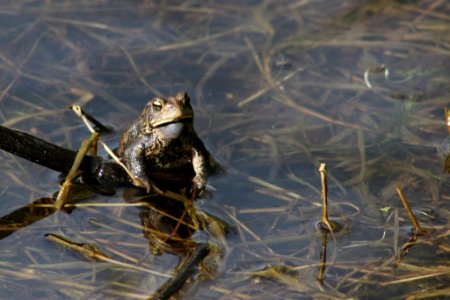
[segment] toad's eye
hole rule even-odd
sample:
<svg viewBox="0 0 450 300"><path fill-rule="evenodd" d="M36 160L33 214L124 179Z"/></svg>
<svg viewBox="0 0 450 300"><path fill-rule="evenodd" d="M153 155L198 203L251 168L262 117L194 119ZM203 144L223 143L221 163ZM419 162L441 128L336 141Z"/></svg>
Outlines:
<svg viewBox="0 0 450 300"><path fill-rule="evenodd" d="M160 99L157 99L153 100L152 104L154 108L156 111L160 111L162 109L163 105L163 101Z"/></svg>

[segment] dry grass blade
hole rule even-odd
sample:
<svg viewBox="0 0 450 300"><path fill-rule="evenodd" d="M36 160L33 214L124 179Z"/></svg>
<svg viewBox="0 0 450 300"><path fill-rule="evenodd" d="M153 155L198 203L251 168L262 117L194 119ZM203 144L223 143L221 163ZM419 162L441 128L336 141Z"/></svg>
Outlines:
<svg viewBox="0 0 450 300"><path fill-rule="evenodd" d="M381 286L385 286L399 284L409 282L430 278L442 276L447 277L450 275L450 268L448 267L442 266L432 270L427 270L423 272L421 273L423 274L413 275L403 276L403 278L397 279L390 281L381 283Z"/></svg>
<svg viewBox="0 0 450 300"><path fill-rule="evenodd" d="M85 256L99 261L108 262L118 266L124 267L135 270L152 274L153 275L166 278L171 278L171 274L164 273L140 267L119 261L111 258L100 252L95 245L80 243L75 243L63 237L57 235L51 234L47 234L47 239L68 248L81 254Z"/></svg>
<svg viewBox="0 0 450 300"><path fill-rule="evenodd" d="M94 132L88 140L83 142L81 147L77 154L74 162L71 169L65 179L61 187L55 202L55 207L58 211L62 208L67 200L69 194L70 188L74 179L80 175L79 168L87 152L91 147L98 139L99 133Z"/></svg>

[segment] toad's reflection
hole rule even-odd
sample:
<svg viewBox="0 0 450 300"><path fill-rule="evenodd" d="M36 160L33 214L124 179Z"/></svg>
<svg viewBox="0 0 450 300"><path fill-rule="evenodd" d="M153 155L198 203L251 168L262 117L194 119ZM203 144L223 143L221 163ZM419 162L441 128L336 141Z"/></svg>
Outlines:
<svg viewBox="0 0 450 300"><path fill-rule="evenodd" d="M154 181L165 190L164 194L148 194L142 189L126 189L123 194L125 202L132 203L140 202L143 204L140 208L139 214L144 234L149 243L151 251L154 255L159 255L165 253L170 253L178 255L183 255L192 251L197 244L192 238L193 234L198 231L208 231L212 227L216 228L213 235L218 235L221 241L230 230L230 225L216 217L199 211L191 197L194 192L191 188L192 184L191 180L183 180L179 175L176 179L173 177L169 179Z"/></svg>
<svg viewBox="0 0 450 300"><path fill-rule="evenodd" d="M190 239L195 230L191 218L186 211L184 204L180 201L175 200L161 195L147 195L136 189L127 189L124 193L124 199L128 202L136 203L137 202L145 202L145 205L140 208L139 216L143 227L143 231L144 235L149 242L150 249L153 254L158 255L166 252L176 254L181 254L189 252L195 247L195 242Z"/></svg>

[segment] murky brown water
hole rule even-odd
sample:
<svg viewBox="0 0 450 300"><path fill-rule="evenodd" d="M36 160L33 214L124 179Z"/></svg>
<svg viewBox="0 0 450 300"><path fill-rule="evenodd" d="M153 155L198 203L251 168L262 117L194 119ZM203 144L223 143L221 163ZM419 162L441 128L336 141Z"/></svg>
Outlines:
<svg viewBox="0 0 450 300"><path fill-rule="evenodd" d="M208 199L197 202L198 207L229 222L234 228L221 249L223 255L207 279L196 278L185 286L182 298L207 299L242 299L357 298L366 299L444 296L449 294L449 179L436 148L448 135L443 116L444 108L449 105L449 80L450 6L444 1L245 1L108 1L0 1L0 119L3 126L19 129L73 150L90 135L81 122L67 107L75 102L118 132L103 138L115 148L119 133L138 115L148 99L156 94L170 95L182 90L189 92L196 115L195 127L209 149L227 167L225 174L210 178L211 191ZM34 299L147 298L168 279L145 271L172 272L179 260L174 254L153 255L140 227L139 208L125 207L121 189L114 197L91 195L81 202L87 204L110 203L106 207L91 206L79 207L70 214L55 213L0 240L0 294L9 299ZM0 212L3 216L39 198L49 197L58 190L59 174L1 151ZM327 163L331 217L346 227L333 237L328 236L327 261L322 285L317 280L323 239L314 227L321 217L320 180L318 164ZM94 244L114 258L144 268L140 270L89 260L49 241L43 236L52 232L79 242ZM404 257L396 269L392 267L409 238L410 223L396 193L395 187L400 186L422 225L430 229ZM370 71L364 81L365 71L378 69L385 64L390 76Z"/></svg>

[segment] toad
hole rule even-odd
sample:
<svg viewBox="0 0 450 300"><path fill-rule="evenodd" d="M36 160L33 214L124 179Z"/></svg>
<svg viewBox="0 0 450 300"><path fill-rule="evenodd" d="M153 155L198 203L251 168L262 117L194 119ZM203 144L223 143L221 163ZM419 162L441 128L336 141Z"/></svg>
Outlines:
<svg viewBox="0 0 450 300"><path fill-rule="evenodd" d="M152 181L148 174L152 171L174 169L190 164L195 172L193 179L193 190L195 194L204 190L206 186L207 176L210 170L212 158L195 132L193 125L194 114L187 93L178 93L177 95L166 98L160 97L155 97L148 102L140 116L123 134L117 152L122 161L134 176L133 183L138 186L145 188L148 192L153 191L160 191Z"/></svg>

